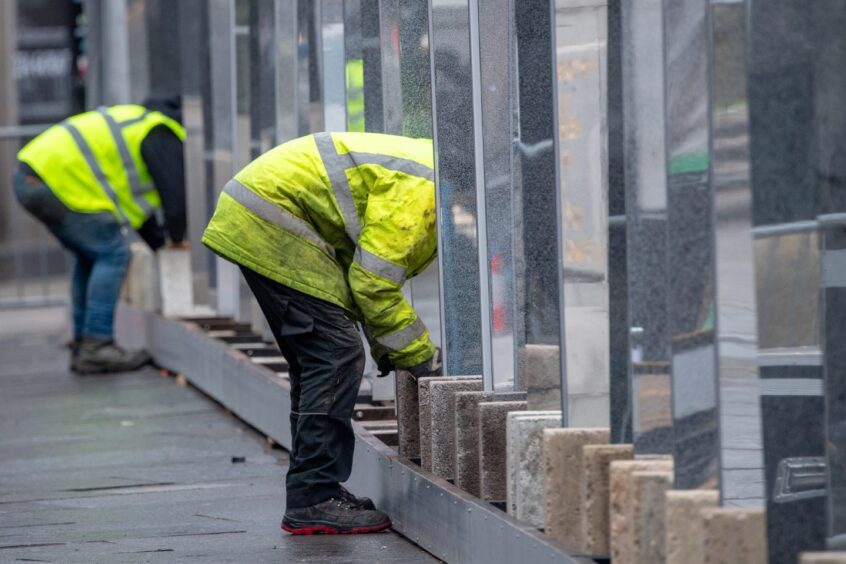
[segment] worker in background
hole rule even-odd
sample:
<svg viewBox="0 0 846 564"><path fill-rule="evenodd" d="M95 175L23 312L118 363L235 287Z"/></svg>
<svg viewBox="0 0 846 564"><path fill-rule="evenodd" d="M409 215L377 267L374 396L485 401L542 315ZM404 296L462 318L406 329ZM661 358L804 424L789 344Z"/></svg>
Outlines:
<svg viewBox="0 0 846 564"><path fill-rule="evenodd" d="M22 206L49 229L74 258L71 285L74 333L70 370L84 374L135 370L150 360L144 351L125 351L113 342L114 311L130 260L130 230L135 230L154 250L166 244L165 229L172 246L184 246L186 223L183 150L184 130L181 125L181 105L178 97L147 100L144 105L120 105L79 114L51 127L27 144L18 154L19 166L13 180L15 194Z"/></svg>
<svg viewBox="0 0 846 564"><path fill-rule="evenodd" d="M355 440L351 420L365 363L364 350L355 322L361 322L380 370L384 375L398 366L416 377L441 375L440 356L426 328L401 292L405 280L423 271L437 255L432 141L369 133L318 133L287 142L256 159L225 186L202 242L223 257L239 265L264 314L290 367L292 449L286 484L287 504L282 529L295 534L376 532L390 526L390 519L366 498L356 498L339 485L350 477Z"/></svg>

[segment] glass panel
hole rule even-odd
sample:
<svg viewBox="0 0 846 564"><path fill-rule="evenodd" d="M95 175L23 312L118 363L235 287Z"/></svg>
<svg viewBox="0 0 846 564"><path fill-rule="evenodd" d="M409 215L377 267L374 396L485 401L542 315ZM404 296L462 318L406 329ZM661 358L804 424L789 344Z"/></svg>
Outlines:
<svg viewBox="0 0 846 564"><path fill-rule="evenodd" d="M515 387L527 391L529 408L535 410L557 410L561 408L561 378L560 337L562 326L559 316L560 266L558 225L558 192L554 187L557 157L554 145L555 120L550 118L557 110L552 72L554 52L552 13L548 0L522 0L514 3L517 47L517 89L514 100L518 135L513 163L514 207L514 325L517 362Z"/></svg>
<svg viewBox="0 0 846 564"><path fill-rule="evenodd" d="M489 340L491 366L486 367L485 389L512 390L515 384L514 283L513 241L514 228L512 179L513 175L512 153L515 134L513 120L513 92L515 88L515 50L512 8L510 0L477 0L476 4L478 29L485 31L474 38L478 46L478 111L480 112L483 156L483 173L485 204L486 246L487 252L482 267L486 270L489 300L482 305L487 311L485 338Z"/></svg>
<svg viewBox="0 0 846 564"><path fill-rule="evenodd" d="M561 384L566 393L563 424L578 427L607 427L609 420L608 385L608 348L607 221L607 166L605 113L607 13L605 0L582 1L558 0L556 4L556 24L557 112L560 204L561 256L563 268L563 333L566 355L566 381Z"/></svg>

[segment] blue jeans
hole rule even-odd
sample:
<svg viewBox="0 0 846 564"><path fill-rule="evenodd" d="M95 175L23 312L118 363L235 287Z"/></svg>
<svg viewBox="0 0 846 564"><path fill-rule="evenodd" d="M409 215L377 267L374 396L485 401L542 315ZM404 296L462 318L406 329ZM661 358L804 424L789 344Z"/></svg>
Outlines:
<svg viewBox="0 0 846 564"><path fill-rule="evenodd" d="M74 257L71 285L73 308L74 335L77 340L86 337L101 339L111 339L113 335L114 313L120 290L127 271L131 256L128 240L125 231L111 212L81 213L70 210L59 200L48 186L35 177L17 171L13 180L15 194L20 204L46 227Z"/></svg>

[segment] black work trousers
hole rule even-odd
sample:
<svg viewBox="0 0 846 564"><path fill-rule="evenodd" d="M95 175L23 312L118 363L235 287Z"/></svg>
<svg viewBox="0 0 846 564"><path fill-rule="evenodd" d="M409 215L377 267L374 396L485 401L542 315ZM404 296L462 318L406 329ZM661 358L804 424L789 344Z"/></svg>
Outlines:
<svg viewBox="0 0 846 564"><path fill-rule="evenodd" d="M364 348L354 323L344 310L338 306L295 290L243 267L242 271L264 314L279 346L290 367L292 448L286 482L288 508L308 507L339 494L340 484L348 479L351 472L355 439L351 421L365 362Z"/></svg>

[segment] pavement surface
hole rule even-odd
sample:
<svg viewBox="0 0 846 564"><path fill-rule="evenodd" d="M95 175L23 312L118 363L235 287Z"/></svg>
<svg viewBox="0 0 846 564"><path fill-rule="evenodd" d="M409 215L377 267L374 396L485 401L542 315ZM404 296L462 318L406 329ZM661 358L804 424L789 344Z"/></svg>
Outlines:
<svg viewBox="0 0 846 564"><path fill-rule="evenodd" d="M439 561L394 532L351 536L290 536L279 529L284 506L284 478L288 453L270 447L264 438L196 390L182 385L150 368L122 375L77 377L67 371L68 353L63 346L67 315L61 308L0 311L0 562L224 562L431 563Z"/></svg>

